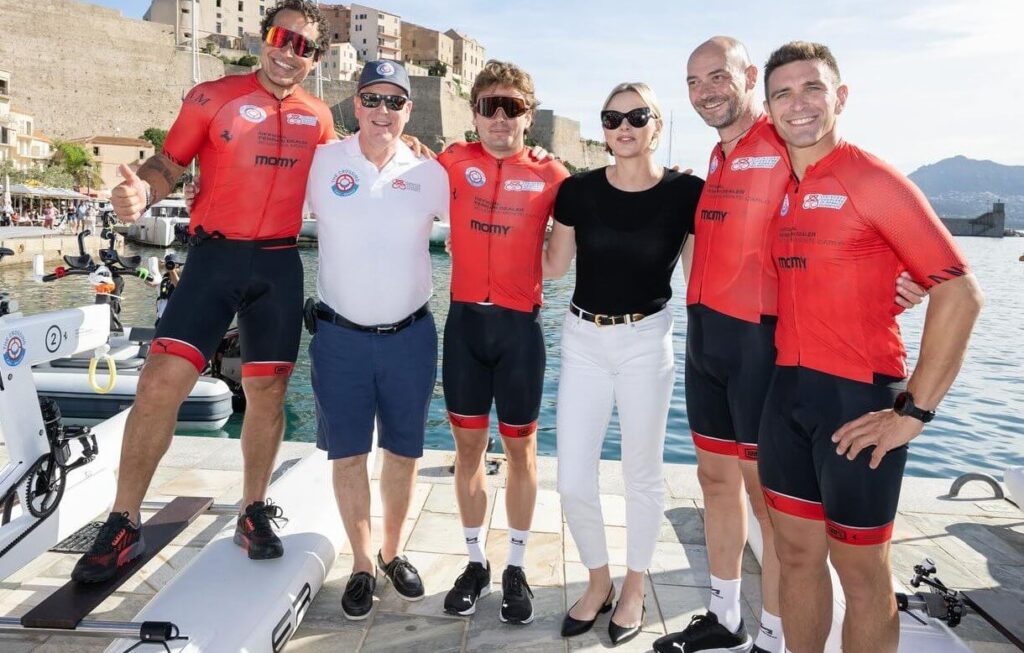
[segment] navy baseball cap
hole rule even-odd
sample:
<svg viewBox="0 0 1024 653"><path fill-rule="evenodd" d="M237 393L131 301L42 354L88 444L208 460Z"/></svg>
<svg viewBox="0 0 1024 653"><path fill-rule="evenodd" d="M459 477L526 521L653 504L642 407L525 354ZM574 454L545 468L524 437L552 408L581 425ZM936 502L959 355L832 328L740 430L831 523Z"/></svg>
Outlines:
<svg viewBox="0 0 1024 653"><path fill-rule="evenodd" d="M403 65L399 61L385 60L368 61L363 69L359 79L357 92L370 85L380 83L388 83L393 84L401 88L411 97L411 85L408 74Z"/></svg>

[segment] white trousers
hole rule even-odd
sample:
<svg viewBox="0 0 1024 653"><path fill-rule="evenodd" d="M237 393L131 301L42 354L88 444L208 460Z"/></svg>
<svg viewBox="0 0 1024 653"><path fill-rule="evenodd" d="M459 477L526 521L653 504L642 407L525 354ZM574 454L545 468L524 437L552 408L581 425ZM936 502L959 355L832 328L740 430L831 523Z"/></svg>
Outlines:
<svg viewBox="0 0 1024 653"><path fill-rule="evenodd" d="M627 566L634 571L645 571L650 565L660 529L664 502L662 462L668 413L675 377L672 338L673 318L668 308L632 324L599 327L567 312L561 340L561 366L557 406L558 489L566 519L585 566L591 570L609 564L598 482L600 454L614 405L618 410L621 434L621 458L625 489L627 532Z"/></svg>

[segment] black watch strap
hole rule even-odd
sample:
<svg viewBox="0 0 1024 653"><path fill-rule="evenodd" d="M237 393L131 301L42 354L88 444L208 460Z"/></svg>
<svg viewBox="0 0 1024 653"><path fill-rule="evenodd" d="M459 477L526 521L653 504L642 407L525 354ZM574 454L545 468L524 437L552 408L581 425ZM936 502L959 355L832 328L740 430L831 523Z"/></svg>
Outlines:
<svg viewBox="0 0 1024 653"><path fill-rule="evenodd" d="M894 412L899 415L915 418L924 423L930 422L935 416L935 411L930 411L919 408L914 403L912 394L908 392L902 392L896 397L893 408Z"/></svg>

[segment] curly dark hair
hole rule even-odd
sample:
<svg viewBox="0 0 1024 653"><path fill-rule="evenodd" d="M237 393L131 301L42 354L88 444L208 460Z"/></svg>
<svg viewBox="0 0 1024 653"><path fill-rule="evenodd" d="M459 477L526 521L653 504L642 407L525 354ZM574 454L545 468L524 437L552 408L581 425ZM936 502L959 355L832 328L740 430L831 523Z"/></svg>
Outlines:
<svg viewBox="0 0 1024 653"><path fill-rule="evenodd" d="M276 15L283 10L289 10L298 12L304 15L309 22L316 24L318 32L318 44L322 51L330 43L330 25L316 2L308 0L279 0L277 5L267 11L261 22L261 35L265 36L274 23Z"/></svg>

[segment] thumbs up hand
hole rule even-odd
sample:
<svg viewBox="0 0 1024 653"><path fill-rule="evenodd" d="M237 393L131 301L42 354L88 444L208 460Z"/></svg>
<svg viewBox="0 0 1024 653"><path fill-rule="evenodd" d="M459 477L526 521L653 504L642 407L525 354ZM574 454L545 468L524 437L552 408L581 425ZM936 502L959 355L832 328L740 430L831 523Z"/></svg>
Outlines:
<svg viewBox="0 0 1024 653"><path fill-rule="evenodd" d="M141 215L146 206L149 189L148 183L142 180L125 164L121 164L118 171L124 180L111 191L111 204L116 214L122 221L130 223L136 221Z"/></svg>

